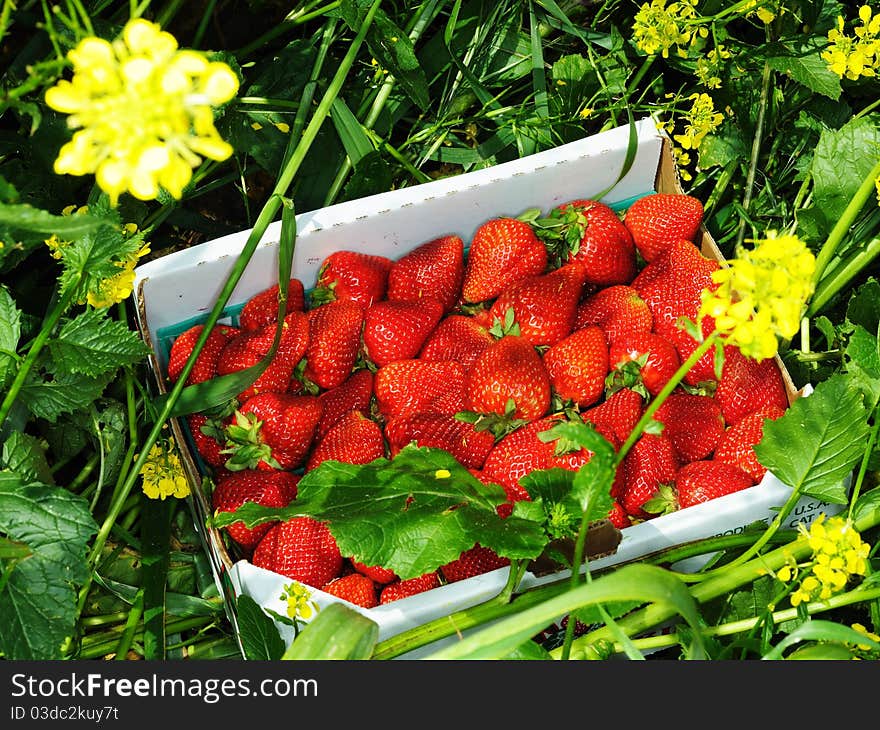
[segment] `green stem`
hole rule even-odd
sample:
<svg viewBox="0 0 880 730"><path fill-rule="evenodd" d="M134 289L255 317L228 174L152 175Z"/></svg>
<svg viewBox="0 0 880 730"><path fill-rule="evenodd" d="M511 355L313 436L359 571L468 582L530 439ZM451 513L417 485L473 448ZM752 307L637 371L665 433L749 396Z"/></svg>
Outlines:
<svg viewBox="0 0 880 730"><path fill-rule="evenodd" d="M835 266L831 274L819 282L810 301L806 316L811 317L820 312L831 299L836 295L870 264L880 253L880 237L874 237L852 256L842 264Z"/></svg>
<svg viewBox="0 0 880 730"><path fill-rule="evenodd" d="M119 643L120 634L124 629L109 631L84 639L81 647L75 658L79 659L94 659L102 657L113 652ZM166 624L166 632L170 634L179 633L190 630L203 628L214 623L215 618L200 616L170 621ZM133 634L132 643L143 641L143 630L139 629Z"/></svg>
<svg viewBox="0 0 880 730"><path fill-rule="evenodd" d="M769 64L765 63L763 72L761 92L755 131L753 139L750 160L745 187L745 191L742 206L743 210L747 215L751 202L763 135L763 130L769 98L770 85L772 74ZM739 221L735 247L739 248L742 244L745 236L746 218L744 215Z"/></svg>
<svg viewBox="0 0 880 730"><path fill-rule="evenodd" d="M880 430L880 420L876 416L876 409L875 407L873 428L871 430L853 486L848 513L848 517L852 519L853 510L861 490L862 485L870 463L871 458L874 454L874 449Z"/></svg>
<svg viewBox="0 0 880 730"><path fill-rule="evenodd" d="M337 0L311 12L311 10L318 2L307 3L292 13L283 21L235 52L236 57L241 61L255 51L262 48L289 30L314 18L336 9L341 3Z"/></svg>
<svg viewBox="0 0 880 730"><path fill-rule="evenodd" d="M131 608L128 614L126 622L116 648L114 659L119 660L124 660L126 659L133 640L134 636L143 614L144 598L144 591L141 587L137 593Z"/></svg>

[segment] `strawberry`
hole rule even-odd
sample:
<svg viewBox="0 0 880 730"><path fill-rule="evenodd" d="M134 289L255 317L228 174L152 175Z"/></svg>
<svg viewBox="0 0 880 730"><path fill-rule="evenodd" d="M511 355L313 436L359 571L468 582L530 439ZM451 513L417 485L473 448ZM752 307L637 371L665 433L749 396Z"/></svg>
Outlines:
<svg viewBox="0 0 880 730"><path fill-rule="evenodd" d="M701 460L682 466L675 477L674 484L679 508L684 508L704 502L753 486L755 482L751 476L737 466L714 460Z"/></svg>
<svg viewBox="0 0 880 730"><path fill-rule="evenodd" d="M372 608L378 605L378 597L376 585L368 576L356 572L333 579L322 587L322 591L364 608Z"/></svg>
<svg viewBox="0 0 880 730"><path fill-rule="evenodd" d="M774 406L784 410L789 406L784 380L774 357L759 361L746 357L736 347L728 346L724 348L725 356L720 379L714 396L720 405L727 426L733 426L747 415L760 409Z"/></svg>
<svg viewBox="0 0 880 730"><path fill-rule="evenodd" d="M490 309L492 319L504 324L509 308L513 310L513 319L519 328L519 335L535 346L553 345L572 332L576 312L584 281L584 268L576 264L570 264L544 274L526 276L506 288L498 297Z"/></svg>
<svg viewBox="0 0 880 730"><path fill-rule="evenodd" d="M622 335L635 332L650 332L653 327L653 318L646 302L641 298L636 290L627 284L617 284L600 289L580 303L577 308L573 328L577 330L590 325L596 325L601 328L608 344Z"/></svg>
<svg viewBox="0 0 880 730"><path fill-rule="evenodd" d="M325 461L331 460L349 464L365 464L385 456L385 445L381 427L359 411L354 410L343 415L316 444L306 460L305 472L310 471Z"/></svg>
<svg viewBox="0 0 880 730"><path fill-rule="evenodd" d="M227 427L227 437L231 444L225 451L231 455L225 466L230 470L253 469L295 469L303 463L313 442L321 412L321 404L317 396L267 392L249 397L237 410L234 423Z"/></svg>
<svg viewBox="0 0 880 730"><path fill-rule="evenodd" d="M514 218L501 217L486 221L477 228L471 240L462 286L462 300L467 303L476 303L496 298L507 287L525 277L543 273L547 265L547 249L529 224Z"/></svg>
<svg viewBox="0 0 880 730"><path fill-rule="evenodd" d="M279 285L276 284L252 296L244 305L239 314L239 328L248 331L258 331L266 325L277 322L278 309ZM287 299L287 312L298 311L303 311L305 307L304 286L299 279L293 278L289 280Z"/></svg>
<svg viewBox="0 0 880 730"><path fill-rule="evenodd" d="M381 591L379 599L379 604L385 604L431 590L440 586L439 574L435 571L430 572L410 579L395 581L386 585Z"/></svg>
<svg viewBox="0 0 880 730"><path fill-rule="evenodd" d="M375 396L379 411L386 420L419 412L442 413L452 415L466 408L466 388L465 371L460 363L453 361L441 361L433 362L415 359L396 361L382 367L375 373Z"/></svg>
<svg viewBox="0 0 880 730"><path fill-rule="evenodd" d="M473 364L481 353L495 340L486 327L473 318L462 314L450 314L443 318L428 337L418 355L419 359L431 361L456 360L467 370Z"/></svg>
<svg viewBox="0 0 880 730"><path fill-rule="evenodd" d="M750 475L756 484L762 480L767 470L758 460L753 447L761 441L766 420L774 420L784 414L784 409L772 405L766 408L762 408L741 418L735 425L728 428L719 443L713 455L714 460L732 464L742 469Z"/></svg>
<svg viewBox="0 0 880 730"><path fill-rule="evenodd" d="M549 408L551 393L550 379L547 370L536 349L525 338L514 335L506 335L488 347L476 361L468 373L466 386L468 409L480 413L506 414L508 401L512 400L515 406L514 417L527 420L534 420L544 415Z"/></svg>
<svg viewBox="0 0 880 730"><path fill-rule="evenodd" d="M341 384L323 392L318 397L322 406L322 414L317 429L316 438L322 438L333 425L343 416L350 411L357 411L369 416L373 392L374 376L370 370L364 368L356 370Z"/></svg>
<svg viewBox="0 0 880 730"><path fill-rule="evenodd" d="M365 309L385 297L388 277L393 261L386 257L349 250L338 250L328 255L323 261L317 275L316 288L311 292L310 303L313 309L334 300L351 301L358 303Z"/></svg>
<svg viewBox="0 0 880 730"><path fill-rule="evenodd" d="M420 301L426 298L433 298L440 302L444 313L448 313L459 300L464 276L464 245L461 238L453 235L438 238L420 245L394 262L389 272L387 285L386 300Z"/></svg>
<svg viewBox="0 0 880 730"><path fill-rule="evenodd" d="M584 266L586 282L603 286L629 283L636 274L636 254L631 234L614 211L607 205L598 201L582 199L572 201L557 207L544 219L536 224L539 233L553 254L553 260L559 264L578 262Z"/></svg>
<svg viewBox="0 0 880 730"><path fill-rule="evenodd" d="M457 419L454 415L438 413L420 412L392 418L385 426L385 435L388 441L391 457L395 456L406 445L412 442L421 447L428 447L442 449L448 452L465 467L479 469L494 445L495 439L490 431L477 429L474 424Z"/></svg>
<svg viewBox="0 0 880 730"><path fill-rule="evenodd" d="M609 349L609 361L612 371L610 377L612 386L637 387L641 385L652 396L657 395L680 367L680 359L674 346L667 338L655 333L633 333L623 336L612 342Z"/></svg>
<svg viewBox="0 0 880 730"><path fill-rule="evenodd" d="M608 514L608 518L615 527L619 529L623 529L632 525L633 521L620 504L615 499L612 503L612 507Z"/></svg>
<svg viewBox="0 0 880 730"><path fill-rule="evenodd" d="M509 559L500 557L495 551L478 543L471 548L462 552L459 558L439 567L440 571L447 583L451 583L463 580L495 570L510 565Z"/></svg>
<svg viewBox="0 0 880 730"><path fill-rule="evenodd" d="M277 392L282 393L287 390L295 368L306 352L308 344L309 332L307 315L300 311L293 311L286 315L277 349L273 358L269 364L250 386L239 393L238 400L243 401L255 394L265 392ZM241 371L258 363L269 351L274 340L277 324L270 323L255 331L243 330L229 340L219 355L217 363L217 375L223 375Z"/></svg>
<svg viewBox="0 0 880 730"><path fill-rule="evenodd" d="M553 391L564 400L571 401L581 409L596 403L603 394L605 381L609 368L608 349L603 331L597 326L591 325L573 332L546 350L543 359Z"/></svg>
<svg viewBox="0 0 880 730"><path fill-rule="evenodd" d="M322 389L330 389L343 383L351 374L357 360L361 345L361 336L364 314L364 308L355 301L342 299L326 303L308 312L309 340L305 356L307 361L304 376Z"/></svg>
<svg viewBox="0 0 880 730"><path fill-rule="evenodd" d="M560 421L560 416L552 415L526 424L501 438L485 459L479 478L483 481L497 484L503 487L509 502L531 499L527 490L520 485L520 479L535 470L548 468L555 446L554 442L544 442L537 435L550 429Z"/></svg>
<svg viewBox="0 0 880 730"><path fill-rule="evenodd" d="M611 393L603 402L583 412L581 416L584 421L592 423L602 432L611 431L621 443L625 442L640 419L644 410L645 402L643 396L633 389L624 387Z"/></svg>
<svg viewBox="0 0 880 730"><path fill-rule="evenodd" d="M662 485L672 484L679 469L679 463L672 443L666 436L643 433L623 459L624 482L622 491L618 499L626 512L633 518L646 519L652 515L642 509L645 504L657 495Z"/></svg>
<svg viewBox="0 0 880 730"><path fill-rule="evenodd" d="M363 342L366 356L379 368L391 362L415 358L443 315L443 306L437 299L426 298L416 301L392 301L386 300L375 303L366 310L363 331Z"/></svg>
<svg viewBox="0 0 880 730"><path fill-rule="evenodd" d="M711 396L688 393L677 389L667 397L655 412L654 419L664 425L663 433L672 443L680 463L686 463L707 458L712 455L724 435L725 429L724 421L719 404Z"/></svg>
<svg viewBox="0 0 880 730"><path fill-rule="evenodd" d="M229 340L239 333L239 329L226 325L218 325L213 328L197 357L194 365L187 379L187 385L203 382L211 379L217 375L217 362L222 351ZM170 383L176 382L194 348L195 343L204 329L204 325L199 324L191 327L176 337L169 350L169 360L166 371Z"/></svg>
<svg viewBox="0 0 880 730"><path fill-rule="evenodd" d="M222 451L225 446L226 437L225 428L230 419L214 419L200 413L194 413L186 417L187 424L194 444L199 455L206 464L216 468L222 467L228 458Z"/></svg>
<svg viewBox="0 0 880 730"><path fill-rule="evenodd" d="M222 512L233 512L244 503L250 502L269 507L286 507L296 496L299 476L287 471L260 471L246 470L225 473L217 482L211 496L212 507L215 513ZM234 542L247 551L253 550L263 537L278 522L266 522L247 529L243 522L235 522L224 528Z"/></svg>
<svg viewBox="0 0 880 730"><path fill-rule="evenodd" d="M400 579L392 570L379 566L369 566L352 558L351 557L350 561L354 569L358 572L368 577L376 584L384 585Z"/></svg>
<svg viewBox="0 0 880 730"><path fill-rule="evenodd" d="M694 242L703 220L703 206L700 200L687 194L653 193L640 198L631 205L626 212L623 223L630 232L636 249L647 262L651 262L673 242L683 239Z"/></svg>
<svg viewBox="0 0 880 730"><path fill-rule="evenodd" d="M274 525L259 542L254 550L251 561L254 566L268 570L318 589L324 586L339 575L343 566L343 560L336 541L326 524L307 516L300 516Z"/></svg>

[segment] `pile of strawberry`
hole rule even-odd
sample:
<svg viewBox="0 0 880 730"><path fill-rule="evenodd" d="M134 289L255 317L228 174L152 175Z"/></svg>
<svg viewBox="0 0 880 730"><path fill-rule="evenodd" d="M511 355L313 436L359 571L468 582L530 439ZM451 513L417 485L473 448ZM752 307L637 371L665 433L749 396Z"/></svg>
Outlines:
<svg viewBox="0 0 880 730"><path fill-rule="evenodd" d="M622 215L594 200L574 200L540 217L497 217L481 224L466 247L461 237L451 234L425 242L397 260L347 249L328 255L308 296L301 280L291 279L281 341L271 365L220 416L190 415L189 428L203 461L214 469L213 509L231 512L246 501L282 507L295 498L299 477L328 459L357 465L397 454L408 442L446 450L483 482L502 485L509 501L498 509L504 517L516 501L530 499L519 479L533 470L554 467L576 470L591 458L591 452L538 438L559 420L576 418L592 424L617 449L625 442L647 406L698 344L679 324L680 317L696 321L701 293L720 264L700 253L703 204L690 195L653 193L638 200ZM789 404L776 360L753 361L727 346L719 378L712 350L699 360L654 415L664 427L645 430L622 460L611 494L615 504L609 516L619 528L758 484L765 472L751 447L761 439L764 420L780 416ZM327 526L307 516L247 529L239 522L227 528L229 537L252 563L368 608L507 565L507 561L477 543L456 561L418 578L402 581L391 571L341 554ZM278 285L254 296L242 309L237 326L215 326L187 379L191 384L252 366L268 352L276 332ZM175 383L202 328L198 325L180 335L171 347L167 375ZM713 331L713 321L702 319L703 334Z"/></svg>

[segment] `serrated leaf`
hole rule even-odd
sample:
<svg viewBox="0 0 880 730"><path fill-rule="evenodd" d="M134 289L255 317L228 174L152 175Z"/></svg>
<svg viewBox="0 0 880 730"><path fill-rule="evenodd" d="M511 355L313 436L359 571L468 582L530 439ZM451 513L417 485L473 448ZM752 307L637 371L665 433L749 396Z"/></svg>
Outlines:
<svg viewBox="0 0 880 730"><path fill-rule="evenodd" d="M120 273L118 262L136 255L143 244L141 236L126 236L118 226L104 225L99 232L90 232L75 240L61 250L63 269L59 279L63 293L72 287L78 292L80 300L85 298L85 293L102 281Z"/></svg>
<svg viewBox="0 0 880 730"><path fill-rule="evenodd" d="M870 276L852 295L847 305L846 314L847 320L853 324L859 325L871 333L876 333L880 324L880 282Z"/></svg>
<svg viewBox="0 0 880 730"><path fill-rule="evenodd" d="M837 374L818 384L809 396L797 399L780 418L765 423L762 441L753 447L759 461L784 483L806 494L832 503L843 504L847 501L844 481L861 458L866 447L868 434L867 413L861 392L847 375Z"/></svg>
<svg viewBox="0 0 880 730"><path fill-rule="evenodd" d="M15 564L5 588L0 594L0 650L7 659L44 660L60 658L63 643L76 629L76 587L84 582L88 575L86 553L88 542L99 529L84 499L61 488L35 483L26 485L16 474L0 473L0 531L9 538L26 544L33 552L30 557Z"/></svg>
<svg viewBox="0 0 880 730"><path fill-rule="evenodd" d="M840 79L837 74L830 70L826 61L821 56L822 49L818 48L804 47L798 54L791 54L767 56L765 59L769 67L786 75L803 85L815 93L820 94L833 100L839 99L842 91Z"/></svg>
<svg viewBox="0 0 880 730"><path fill-rule="evenodd" d="M56 337L49 341L48 346L55 362L55 369L59 372L76 373L95 377L135 363L148 356L149 350L138 334L130 330L126 324L108 317L105 309L93 309L89 308L74 318L66 321L61 327Z"/></svg>
<svg viewBox="0 0 880 730"><path fill-rule="evenodd" d="M16 431L11 433L3 444L2 451L2 468L19 476L24 483L39 482L50 485L54 485L55 481L46 456L45 446L41 441L32 435Z"/></svg>
<svg viewBox="0 0 880 730"><path fill-rule="evenodd" d="M13 298L5 286L0 286L0 390L10 380L16 367L16 352L21 333L21 314Z"/></svg>
<svg viewBox="0 0 880 730"><path fill-rule="evenodd" d="M54 376L48 375L31 377L21 389L19 398L36 417L43 418L52 423L61 415L85 408L101 396L105 388L113 378L114 373L107 373L95 378L76 374L62 373Z"/></svg>
<svg viewBox="0 0 880 730"><path fill-rule="evenodd" d="M845 352L845 367L855 384L863 393L867 407L871 411L880 401L880 356L877 337L871 334L859 325L855 325L848 342Z"/></svg>
<svg viewBox="0 0 880 730"><path fill-rule="evenodd" d="M65 216L54 215L27 204L10 204L0 203L0 225L7 225L14 228L34 233L38 233L47 237L53 234L64 240L71 240L96 231L100 228L107 225L107 221L102 217L86 214Z"/></svg>
<svg viewBox="0 0 880 730"><path fill-rule="evenodd" d="M254 599L247 595L243 594L238 596L236 603L236 612L240 638L245 657L250 660L279 660L284 653L286 646L273 620L268 616Z"/></svg>
<svg viewBox="0 0 880 730"><path fill-rule="evenodd" d="M212 520L218 528L241 519L248 526L275 519L287 519L304 514L326 522L342 553L369 564L386 566L404 579L415 577L456 559L477 542L510 559L532 559L540 554L547 541L541 524L513 516L503 520L496 512L497 506L507 500L502 487L495 485L484 485L448 453L442 450L408 444L393 460L380 458L362 466L327 461L305 474L298 484L297 499L285 508L267 508L249 502L231 513L220 513Z"/></svg>

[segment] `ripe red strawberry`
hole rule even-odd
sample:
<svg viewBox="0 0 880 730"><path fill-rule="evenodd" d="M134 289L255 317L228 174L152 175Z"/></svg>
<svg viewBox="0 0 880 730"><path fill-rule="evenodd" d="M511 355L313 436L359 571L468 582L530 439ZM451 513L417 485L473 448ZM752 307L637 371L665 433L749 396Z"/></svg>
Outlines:
<svg viewBox="0 0 880 730"><path fill-rule="evenodd" d="M580 199L559 206L551 212L546 220L554 222L548 227L546 221L538 231L553 253L554 260L561 264L579 262L584 266L586 282L601 286L606 286L629 283L636 274L636 254L631 234L614 211L608 205L594 200Z"/></svg>
<svg viewBox="0 0 880 730"><path fill-rule="evenodd" d="M506 415L508 400L512 399L515 405L514 417L529 420L540 418L549 410L551 391L549 375L536 349L523 337L508 334L489 346L476 361L468 373L466 388L468 409L480 413Z"/></svg>
<svg viewBox="0 0 880 730"><path fill-rule="evenodd" d="M361 334L364 316L364 308L355 301L342 299L326 303L308 312L309 340L305 356L307 361L305 377L323 389L330 389L343 383L352 373L361 348Z"/></svg>
<svg viewBox="0 0 880 730"><path fill-rule="evenodd" d="M784 410L789 406L784 380L775 358L769 358L759 361L746 357L738 349L727 345L721 377L714 396L720 405L726 424L732 426L739 422L745 416L760 409L774 406Z"/></svg>
<svg viewBox="0 0 880 730"><path fill-rule="evenodd" d="M584 421L592 423L602 432L611 431L621 444L627 439L644 412L645 400L640 393L630 388L622 388L613 392L601 403L583 412L581 416Z"/></svg>
<svg viewBox="0 0 880 730"><path fill-rule="evenodd" d="M667 397L655 412L654 419L664 424L663 434L671 441L680 462L685 463L708 458L712 455L724 435L725 426L720 407L715 399L707 395L694 394L676 390Z"/></svg>
<svg viewBox="0 0 880 730"><path fill-rule="evenodd" d="M755 481L749 474L738 467L727 463L713 460L701 460L682 466L676 475L674 483L679 508L684 508L704 502L753 486Z"/></svg>
<svg viewBox="0 0 880 730"><path fill-rule="evenodd" d="M299 516L272 526L255 548L251 561L254 566L268 570L318 589L340 575L343 565L343 560L336 541L326 524L307 516Z"/></svg>
<svg viewBox="0 0 880 730"><path fill-rule="evenodd" d="M488 329L472 317L460 314L449 314L441 320L427 339L418 355L419 359L431 361L454 360L458 362L467 370L487 347L495 341Z"/></svg>
<svg viewBox="0 0 880 730"><path fill-rule="evenodd" d="M612 370L612 377L615 385L621 384L625 387L636 387L640 381L649 395L656 396L680 367L680 360L674 345L664 337L655 333L632 333L623 336L611 343L609 350L609 363Z"/></svg>
<svg viewBox="0 0 880 730"><path fill-rule="evenodd" d="M212 330L197 357L194 365L187 380L187 385L203 382L211 379L217 375L217 362L221 352L229 340L239 333L239 329L226 325L217 325ZM194 348L195 343L204 329L204 325L200 324L191 327L179 335L172 344L169 353L169 360L166 371L170 383L176 382Z"/></svg>
<svg viewBox="0 0 880 730"><path fill-rule="evenodd" d="M378 368L394 361L412 359L416 357L427 339L439 322L443 314L443 305L437 300L430 297L416 301L392 301L386 300L375 303L366 310L363 331L363 342L366 355Z"/></svg>
<svg viewBox="0 0 880 730"><path fill-rule="evenodd" d="M553 415L527 423L500 439L485 459L479 478L483 481L497 484L504 488L509 502L531 499L527 490L519 484L520 479L535 470L548 468L555 446L554 442L544 442L537 435L549 430L561 420L560 416Z"/></svg>
<svg viewBox="0 0 880 730"><path fill-rule="evenodd" d="M433 571L407 580L400 580L387 584L381 591L379 599L379 604L384 604L409 597L441 586L438 573Z"/></svg>
<svg viewBox="0 0 880 730"><path fill-rule="evenodd" d="M615 499L612 504L612 508L609 512L608 517L612 524L619 529L623 529L632 525L633 521L620 504Z"/></svg>
<svg viewBox="0 0 880 730"><path fill-rule="evenodd" d="M459 558L439 567L440 571L447 583L450 583L463 580L495 570L510 565L509 559L501 557L493 550L478 543L471 548L462 552Z"/></svg>
<svg viewBox="0 0 880 730"><path fill-rule="evenodd" d="M582 301L577 307L573 328L577 330L590 325L598 325L602 330L608 344L624 334L636 332L651 332L653 325L653 319L647 304L631 286L624 284L618 284L600 289Z"/></svg>
<svg viewBox="0 0 880 730"><path fill-rule="evenodd" d="M385 445L381 427L359 411L350 411L339 419L335 425L317 442L307 459L305 470L307 472L328 460L351 464L365 464L385 456Z"/></svg>
<svg viewBox="0 0 880 730"><path fill-rule="evenodd" d="M244 305L239 314L239 328L248 331L258 331L266 325L277 322L278 309L279 285L276 284L252 296ZM289 280L287 298L287 312L298 311L304 311L305 305L304 286L299 279L293 278Z"/></svg>
<svg viewBox="0 0 880 730"><path fill-rule="evenodd" d="M646 261L651 262L670 244L681 239L695 241L703 220L703 206L700 200L690 195L682 194L654 193L640 198L629 207L624 218L624 224L631 233L636 248Z"/></svg>
<svg viewBox="0 0 880 730"><path fill-rule="evenodd" d="M449 312L459 300L464 276L464 245L461 238L453 235L438 238L420 245L394 262L388 276L386 299L391 300L419 301L425 298L434 298L442 304L444 314Z"/></svg>
<svg viewBox="0 0 880 730"><path fill-rule="evenodd" d="M368 416L373 393L374 375L370 370L364 368L356 370L341 384L321 393L318 397L322 405L322 414L318 426L316 435L318 439L322 438L333 425L344 415L350 411L358 411Z"/></svg>
<svg viewBox="0 0 880 730"><path fill-rule="evenodd" d="M231 455L225 467L234 470L247 469L294 469L302 465L313 442L321 412L321 404L317 396L267 392L249 397L239 408L235 416L235 422L227 428L227 438L233 445L227 450Z"/></svg>
<svg viewBox="0 0 880 730"><path fill-rule="evenodd" d="M369 566L352 558L350 560L353 568L358 572L368 577L376 584L384 585L400 579L392 570L379 566Z"/></svg>
<svg viewBox="0 0 880 730"><path fill-rule="evenodd" d="M315 289L311 293L311 307L316 308L322 304L336 300L351 301L361 304L364 309L385 297L388 277L393 261L386 257L349 250L339 250L328 255L322 263L318 273Z"/></svg>
<svg viewBox="0 0 880 730"><path fill-rule="evenodd" d="M672 484L679 469L679 464L671 441L662 435L643 433L623 459L624 479L623 489L618 499L626 512L632 517L640 519L648 519L651 515L642 509L646 502L656 496L661 486Z"/></svg>
<svg viewBox="0 0 880 730"><path fill-rule="evenodd" d="M412 442L421 447L428 447L442 449L450 453L459 462L467 468L480 469L496 440L489 430L478 430L473 424L457 419L454 415L438 413L420 412L391 419L385 426L385 435L388 441L391 457L395 456L403 447Z"/></svg>
<svg viewBox="0 0 880 730"><path fill-rule="evenodd" d="M287 390L295 368L306 352L309 335L308 319L306 313L299 311L293 311L286 315L282 328L282 332L276 352L271 362L252 384L239 393L238 398L241 402L255 394L265 392L275 392L282 393ZM219 355L217 363L217 374L222 375L238 372L256 364L269 352L275 336L276 323L270 323L255 331L242 331L230 339Z"/></svg>
<svg viewBox="0 0 880 730"><path fill-rule="evenodd" d="M405 416L420 412L442 413L452 415L466 409L466 390L465 371L460 363L453 361L440 361L434 362L415 359L396 361L382 367L375 374L375 396L379 411L386 420L399 416Z"/></svg>
<svg viewBox="0 0 880 730"><path fill-rule="evenodd" d="M286 507L296 496L299 476L287 471L280 471L244 470L246 471L228 472L219 478L211 495L213 512L233 512L247 501L269 507ZM276 522L261 523L252 528L245 527L244 523L239 521L231 524L224 528L233 541L248 552L253 549Z"/></svg>
<svg viewBox="0 0 880 730"><path fill-rule="evenodd" d="M573 402L580 408L585 408L597 402L604 392L605 379L609 369L608 347L603 332L598 326L590 325L572 333L547 349L543 356L543 361L549 376L552 389L564 400Z"/></svg>
<svg viewBox="0 0 880 730"><path fill-rule="evenodd" d="M732 464L742 469L750 475L756 484L762 480L767 470L758 460L753 447L760 442L763 437L764 425L767 419L774 420L784 414L784 410L776 406L769 406L742 417L735 425L728 428L718 444L713 456L714 460Z"/></svg>
<svg viewBox="0 0 880 730"><path fill-rule="evenodd" d="M322 591L364 608L372 608L378 605L377 586L368 576L355 572L334 579L322 587Z"/></svg>
<svg viewBox="0 0 880 730"><path fill-rule="evenodd" d="M543 242L538 239L530 225L514 218L502 217L489 220L478 227L471 241L462 286L462 300L467 303L481 302L496 298L507 287L526 276L543 273L547 265L547 250Z"/></svg>

